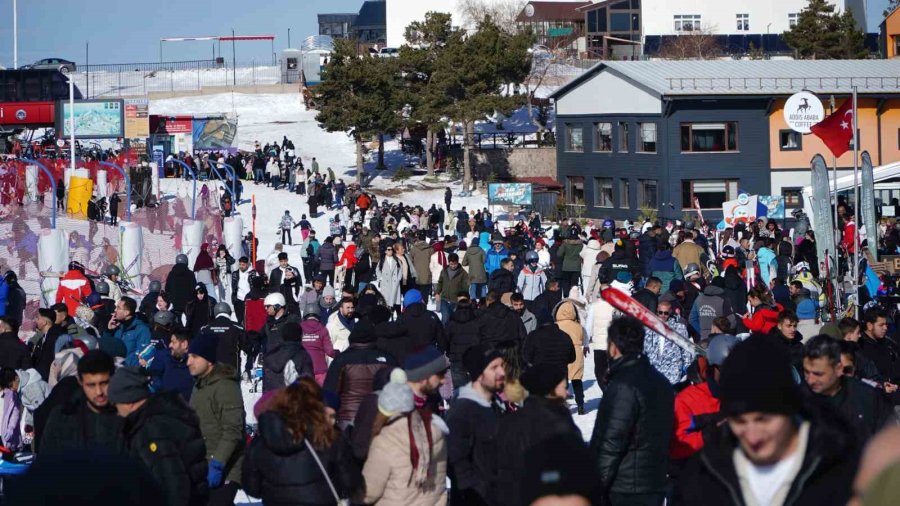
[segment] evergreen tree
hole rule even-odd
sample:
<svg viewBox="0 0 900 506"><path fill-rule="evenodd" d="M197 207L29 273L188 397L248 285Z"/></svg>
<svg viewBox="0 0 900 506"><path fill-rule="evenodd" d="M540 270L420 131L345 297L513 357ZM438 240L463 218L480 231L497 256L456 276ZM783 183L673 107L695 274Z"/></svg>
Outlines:
<svg viewBox="0 0 900 506"><path fill-rule="evenodd" d="M849 59L864 58L866 54L864 35L857 27L849 8L842 14L835 13L835 6L824 0L809 0L808 6L800 12L797 25L785 32L783 36L788 45L794 50L797 58L804 59Z"/></svg>

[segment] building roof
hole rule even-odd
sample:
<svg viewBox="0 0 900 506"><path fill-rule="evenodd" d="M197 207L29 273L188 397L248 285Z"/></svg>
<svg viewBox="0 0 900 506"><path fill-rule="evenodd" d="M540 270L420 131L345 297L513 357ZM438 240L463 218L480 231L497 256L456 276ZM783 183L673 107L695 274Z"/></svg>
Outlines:
<svg viewBox="0 0 900 506"><path fill-rule="evenodd" d="M355 13L327 13L323 14L317 14L318 23L327 23L344 22L348 22L352 24L356 19L358 15Z"/></svg>
<svg viewBox="0 0 900 506"><path fill-rule="evenodd" d="M576 9L592 4L588 1L555 2L551 1L530 1L523 9L516 18L516 22L521 23L548 21L584 21L584 14ZM533 7L533 14L527 17L526 12L529 5Z"/></svg>
<svg viewBox="0 0 900 506"><path fill-rule="evenodd" d="M650 61L606 61L599 63L552 94L549 98L558 99L602 71L612 72L659 96L726 95L789 95L804 89L816 93L850 93L855 85L861 94L900 93L900 60L689 60L669 61L654 60Z"/></svg>
<svg viewBox="0 0 900 506"><path fill-rule="evenodd" d="M354 27L386 27L386 2L383 0L367 0L362 4L357 18L354 23Z"/></svg>

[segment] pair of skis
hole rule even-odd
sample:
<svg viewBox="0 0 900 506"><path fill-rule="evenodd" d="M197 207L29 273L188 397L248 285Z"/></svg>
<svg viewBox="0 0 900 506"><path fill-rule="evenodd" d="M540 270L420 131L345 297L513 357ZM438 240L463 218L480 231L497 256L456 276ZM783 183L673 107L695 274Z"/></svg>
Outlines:
<svg viewBox="0 0 900 506"><path fill-rule="evenodd" d="M601 297L616 309L627 315L634 317L651 330L669 340L681 348L698 356L706 356L706 351L689 339L679 334L668 326L662 319L630 296L613 288L607 288L601 291Z"/></svg>

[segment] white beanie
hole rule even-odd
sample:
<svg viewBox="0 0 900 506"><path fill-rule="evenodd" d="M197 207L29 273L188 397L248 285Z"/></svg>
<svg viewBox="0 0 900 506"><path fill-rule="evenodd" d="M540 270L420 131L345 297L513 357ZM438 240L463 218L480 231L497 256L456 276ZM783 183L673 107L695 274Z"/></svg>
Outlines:
<svg viewBox="0 0 900 506"><path fill-rule="evenodd" d="M410 412L415 409L415 405L413 393L407 382L407 377L403 369L395 368L391 373L390 378L390 382L384 386L378 397L378 408L381 413L388 417Z"/></svg>

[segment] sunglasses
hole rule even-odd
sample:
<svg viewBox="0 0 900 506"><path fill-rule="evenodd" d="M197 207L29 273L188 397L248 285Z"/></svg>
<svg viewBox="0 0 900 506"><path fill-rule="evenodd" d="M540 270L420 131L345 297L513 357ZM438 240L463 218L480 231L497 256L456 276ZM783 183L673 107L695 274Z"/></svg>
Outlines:
<svg viewBox="0 0 900 506"><path fill-rule="evenodd" d="M657 314L660 316L669 316L671 313L667 311L657 311Z"/></svg>

